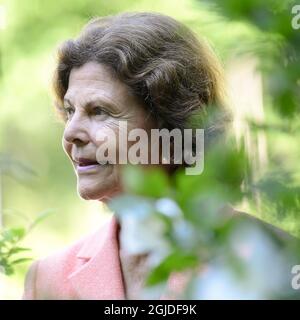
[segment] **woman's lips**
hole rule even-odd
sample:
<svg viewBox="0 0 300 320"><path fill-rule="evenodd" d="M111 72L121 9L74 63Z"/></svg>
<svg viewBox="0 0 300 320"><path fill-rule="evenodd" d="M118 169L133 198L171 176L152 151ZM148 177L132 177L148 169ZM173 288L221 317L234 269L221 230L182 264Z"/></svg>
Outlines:
<svg viewBox="0 0 300 320"><path fill-rule="evenodd" d="M83 166L96 165L98 164L98 161L94 159L89 158L85 158L81 157L77 159L75 159L75 162L77 162L79 166Z"/></svg>
<svg viewBox="0 0 300 320"><path fill-rule="evenodd" d="M78 173L92 173L97 171L101 166L101 168L109 166L109 163L105 162L101 163L98 163L97 161L85 158L79 158L74 161L75 163L76 169Z"/></svg>
<svg viewBox="0 0 300 320"><path fill-rule="evenodd" d="M76 168L78 173L83 173L90 172L100 169L98 168L103 166L99 164L94 164L82 166L77 164Z"/></svg>

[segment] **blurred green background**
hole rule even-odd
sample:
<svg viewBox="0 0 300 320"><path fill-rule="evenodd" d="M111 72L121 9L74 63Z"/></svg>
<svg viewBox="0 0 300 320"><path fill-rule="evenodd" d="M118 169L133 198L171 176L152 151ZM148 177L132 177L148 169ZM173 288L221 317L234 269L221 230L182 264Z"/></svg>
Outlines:
<svg viewBox="0 0 300 320"><path fill-rule="evenodd" d="M26 237L22 244L31 248L33 258L40 258L86 234L109 217L107 209L97 202L85 202L77 196L75 175L61 147L62 126L55 117L51 99L50 84L55 62L56 47L65 39L75 37L90 18L127 11L155 11L167 14L185 23L212 45L225 67L230 103L236 116L235 129L237 140L246 143L253 170L250 181L261 181L265 193L253 192L254 196L239 203L238 207L275 224L295 235L300 235L299 204L300 167L299 156L299 61L295 60L298 56L300 30L293 30L291 26L291 1L269 1L263 6L257 1L230 1L160 0L156 1L144 0L84 0L65 0L58 2L47 0L10 0L0 2L0 156L0 214L2 226L9 227L30 224L40 213L49 210L53 213ZM19 264L14 275L7 277L0 273L0 299L19 299L22 295L24 276L29 263ZM265 8L274 9L271 15Z"/></svg>

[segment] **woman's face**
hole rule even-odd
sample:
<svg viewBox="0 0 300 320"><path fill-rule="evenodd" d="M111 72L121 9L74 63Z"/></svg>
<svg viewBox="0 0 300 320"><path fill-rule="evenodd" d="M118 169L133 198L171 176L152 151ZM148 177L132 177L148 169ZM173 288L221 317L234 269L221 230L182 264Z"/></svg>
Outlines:
<svg viewBox="0 0 300 320"><path fill-rule="evenodd" d="M118 149L119 125L119 121L126 121L128 130L139 128L149 131L153 127L153 123L146 111L142 102L130 92L129 88L122 82L113 76L109 68L102 64L94 62L89 62L78 68L73 68L70 73L68 89L64 98L64 107L68 120L67 120L62 140L64 149L71 161L77 176L77 189L80 196L85 199L95 199L104 200L121 191L120 178L120 169L122 165L118 164L99 164L100 160L96 152L103 142L96 137L110 135L112 129L115 134L116 140L116 154L120 151ZM113 143L113 139L108 138L106 144Z"/></svg>

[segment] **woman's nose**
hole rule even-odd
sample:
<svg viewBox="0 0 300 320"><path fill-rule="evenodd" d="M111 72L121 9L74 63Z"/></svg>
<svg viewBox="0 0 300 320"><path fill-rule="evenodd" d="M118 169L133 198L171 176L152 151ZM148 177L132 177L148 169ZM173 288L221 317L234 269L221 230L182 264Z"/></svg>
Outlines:
<svg viewBox="0 0 300 320"><path fill-rule="evenodd" d="M81 146L86 144L89 142L89 138L88 133L86 130L82 119L81 119L75 115L74 115L72 119L68 122L65 128L63 136L64 138L68 143L75 144L78 146Z"/></svg>

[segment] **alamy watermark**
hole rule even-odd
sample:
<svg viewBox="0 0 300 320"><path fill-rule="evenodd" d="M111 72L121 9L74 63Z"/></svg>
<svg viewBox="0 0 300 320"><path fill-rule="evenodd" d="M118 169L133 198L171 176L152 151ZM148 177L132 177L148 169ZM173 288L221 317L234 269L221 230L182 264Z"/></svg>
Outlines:
<svg viewBox="0 0 300 320"><path fill-rule="evenodd" d="M291 282L291 285L293 289L298 290L300 289L300 265L294 265L292 268L291 273L294 275Z"/></svg>
<svg viewBox="0 0 300 320"><path fill-rule="evenodd" d="M300 4L296 5L295 4L292 8L291 12L293 16L291 23L293 29L296 30L300 29Z"/></svg>
<svg viewBox="0 0 300 320"><path fill-rule="evenodd" d="M98 163L103 164L157 164L186 165L185 172L188 175L198 175L202 173L204 169L204 129L185 129L181 130L177 128L170 130L165 128L161 129L151 129L150 133L141 128L135 128L128 131L127 125L127 121L119 121L117 134L113 129L107 128L98 130L96 134L96 140L99 145L96 152L96 158Z"/></svg>

